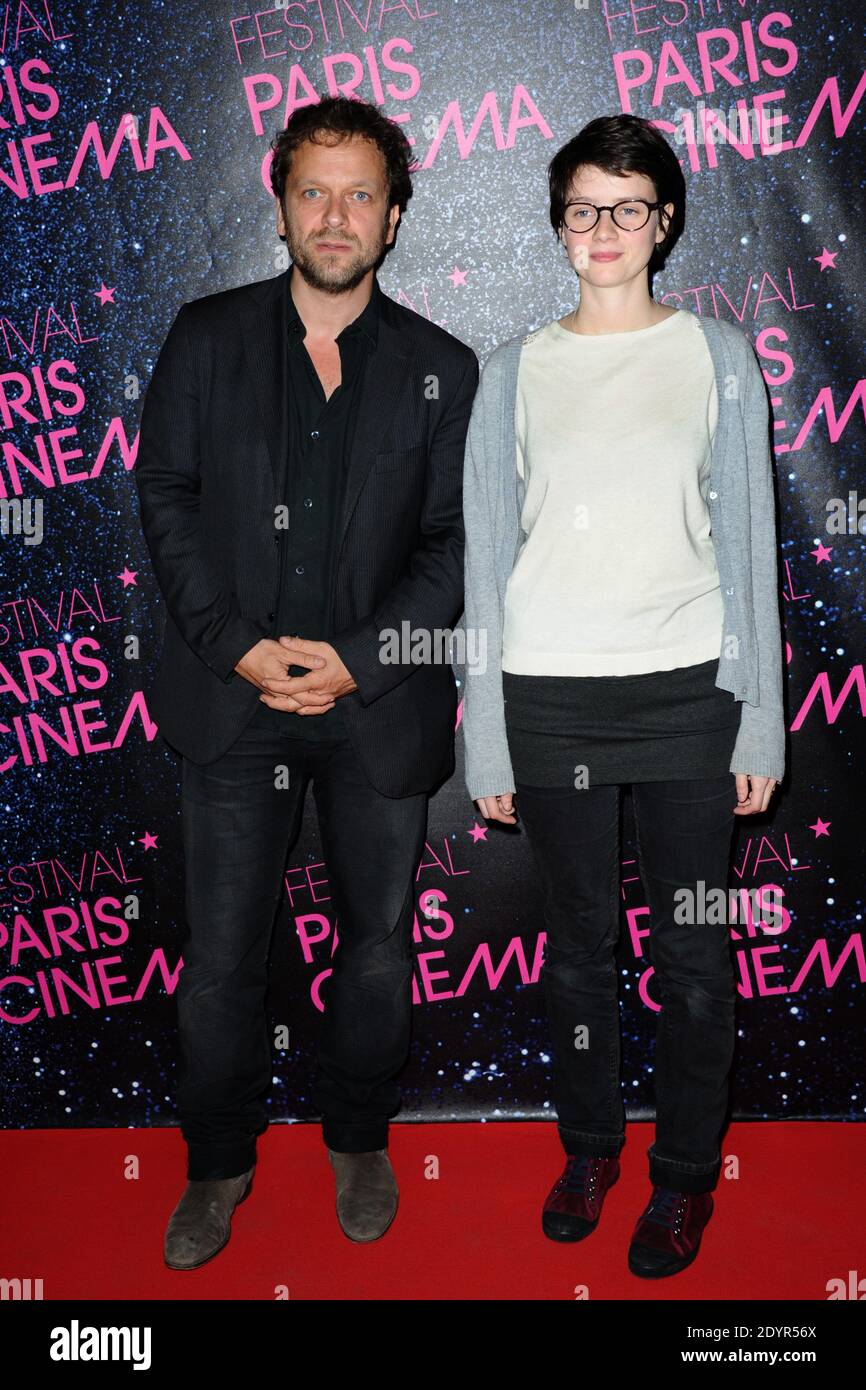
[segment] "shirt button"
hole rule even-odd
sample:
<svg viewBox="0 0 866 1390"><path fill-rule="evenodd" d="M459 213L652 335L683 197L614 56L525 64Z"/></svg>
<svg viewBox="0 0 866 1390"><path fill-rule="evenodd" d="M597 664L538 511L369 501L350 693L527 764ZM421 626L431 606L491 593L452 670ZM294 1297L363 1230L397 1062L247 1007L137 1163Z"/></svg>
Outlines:
<svg viewBox="0 0 866 1390"><path fill-rule="evenodd" d="M303 505L308 508L312 506L313 504L312 498L303 498Z"/></svg>
<svg viewBox="0 0 866 1390"><path fill-rule="evenodd" d="M274 613L273 612L269 612L267 616L267 617L269 621L273 621L274 617Z"/></svg>
<svg viewBox="0 0 866 1390"><path fill-rule="evenodd" d="M297 565L295 568L295 572L301 576L305 571L303 565Z"/></svg>
<svg viewBox="0 0 866 1390"><path fill-rule="evenodd" d="M708 496L712 499L716 499L718 495L716 491L710 491Z"/></svg>

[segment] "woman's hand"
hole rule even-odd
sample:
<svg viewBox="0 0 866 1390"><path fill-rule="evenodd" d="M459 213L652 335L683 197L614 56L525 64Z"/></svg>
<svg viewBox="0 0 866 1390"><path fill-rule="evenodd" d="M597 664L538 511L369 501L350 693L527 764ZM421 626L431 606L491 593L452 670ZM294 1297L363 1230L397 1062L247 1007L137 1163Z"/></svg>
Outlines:
<svg viewBox="0 0 866 1390"><path fill-rule="evenodd" d="M476 803L484 819L490 819L510 824L516 823L516 817L513 813L513 793L509 791L500 795L484 797L476 799Z"/></svg>
<svg viewBox="0 0 866 1390"><path fill-rule="evenodd" d="M755 814L767 810L773 793L777 785L775 779L749 774L738 773L735 777L738 805L734 808L734 814L745 815Z"/></svg>

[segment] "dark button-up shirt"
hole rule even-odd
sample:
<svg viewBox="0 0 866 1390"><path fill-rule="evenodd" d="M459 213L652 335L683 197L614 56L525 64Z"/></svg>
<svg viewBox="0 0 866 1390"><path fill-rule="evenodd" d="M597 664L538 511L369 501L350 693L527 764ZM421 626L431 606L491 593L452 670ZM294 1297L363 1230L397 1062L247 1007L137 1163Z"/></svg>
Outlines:
<svg viewBox="0 0 866 1390"><path fill-rule="evenodd" d="M298 313L291 292L291 277L288 292L288 331L289 451L285 502L288 512L288 529L275 531L281 554L276 636L293 635L326 642L332 635L328 600L333 567L336 563L337 528L365 358L377 343L380 290L374 275L372 295L365 309L336 337L341 363L341 383L327 398L304 341L307 329ZM303 716L259 703L255 721L289 734L308 738L346 736L339 697L332 709L322 714ZM309 674L309 669L292 663L288 671L289 676Z"/></svg>

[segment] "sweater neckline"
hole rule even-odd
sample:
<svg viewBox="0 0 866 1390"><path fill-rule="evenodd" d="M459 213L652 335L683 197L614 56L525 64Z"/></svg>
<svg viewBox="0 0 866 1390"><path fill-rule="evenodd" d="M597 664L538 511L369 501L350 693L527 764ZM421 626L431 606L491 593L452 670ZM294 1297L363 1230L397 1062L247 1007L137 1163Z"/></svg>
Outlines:
<svg viewBox="0 0 866 1390"><path fill-rule="evenodd" d="M624 340L628 341L639 337L650 336L658 333L678 321L682 313L689 312L677 307L674 313L662 320L645 328L620 332L597 334L578 334L562 326L558 320L551 321L550 327L556 337L587 342L600 341L607 342Z"/></svg>

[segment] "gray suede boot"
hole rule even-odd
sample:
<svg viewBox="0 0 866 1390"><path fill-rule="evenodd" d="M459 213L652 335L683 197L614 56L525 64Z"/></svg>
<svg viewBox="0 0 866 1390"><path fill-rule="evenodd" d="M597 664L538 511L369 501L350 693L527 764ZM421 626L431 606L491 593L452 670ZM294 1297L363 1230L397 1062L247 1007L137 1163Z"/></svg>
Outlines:
<svg viewBox="0 0 866 1390"><path fill-rule="evenodd" d="M254 1164L246 1173L228 1179L190 1180L169 1220L165 1235L164 1250L165 1263L172 1269L185 1270L196 1268L215 1256L228 1242L231 1231L231 1217L235 1207L250 1193L255 1168Z"/></svg>
<svg viewBox="0 0 866 1390"><path fill-rule="evenodd" d="M328 1154L336 1179L336 1209L341 1228L348 1238L357 1242L369 1242L383 1235L393 1220L398 1206L398 1188L386 1149L357 1153L334 1152L329 1147Z"/></svg>

